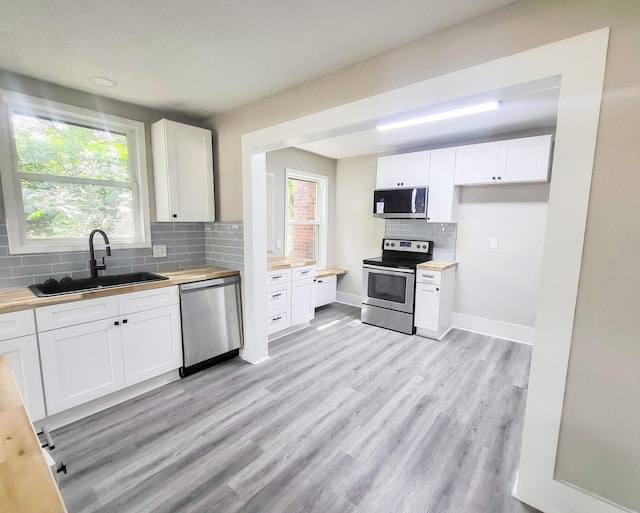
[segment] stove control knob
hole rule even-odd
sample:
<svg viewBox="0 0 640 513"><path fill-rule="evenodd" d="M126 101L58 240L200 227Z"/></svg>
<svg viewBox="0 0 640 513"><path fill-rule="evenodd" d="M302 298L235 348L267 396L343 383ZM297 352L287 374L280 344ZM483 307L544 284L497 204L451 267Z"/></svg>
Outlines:
<svg viewBox="0 0 640 513"><path fill-rule="evenodd" d="M388 248L389 244L388 242L384 244L386 245L384 246L387 246Z"/></svg>
<svg viewBox="0 0 640 513"><path fill-rule="evenodd" d="M394 247L395 245L395 243L391 243L391 247Z"/></svg>

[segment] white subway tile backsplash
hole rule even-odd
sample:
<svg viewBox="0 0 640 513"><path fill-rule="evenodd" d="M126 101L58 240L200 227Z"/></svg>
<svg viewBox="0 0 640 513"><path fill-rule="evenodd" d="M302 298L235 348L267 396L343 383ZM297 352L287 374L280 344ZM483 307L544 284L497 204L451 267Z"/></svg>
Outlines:
<svg viewBox="0 0 640 513"><path fill-rule="evenodd" d="M428 240L433 241L434 245L433 255L435 259L449 261L455 260L457 233L457 224L453 223L428 223L424 220L410 219L387 219L385 222L385 238L394 238L424 240Z"/></svg>

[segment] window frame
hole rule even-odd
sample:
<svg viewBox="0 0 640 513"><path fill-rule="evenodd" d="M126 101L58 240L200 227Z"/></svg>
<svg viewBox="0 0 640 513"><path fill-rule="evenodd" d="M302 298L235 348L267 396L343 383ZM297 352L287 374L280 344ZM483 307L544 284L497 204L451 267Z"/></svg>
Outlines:
<svg viewBox="0 0 640 513"><path fill-rule="evenodd" d="M329 178L328 176L286 168L284 185L285 189L285 214L284 218L285 226L285 255L289 255L288 228L291 225L318 225L318 257L316 261L317 268L322 269L327 267L328 253L328 196ZM289 221L287 209L289 204L289 196L288 182L290 178L315 182L317 185L318 196L316 199L316 217L317 221L313 222L307 221Z"/></svg>
<svg viewBox="0 0 640 513"><path fill-rule="evenodd" d="M130 184L132 193L135 236L128 238L110 237L111 247L115 249L136 248L147 248L151 246L148 184L147 179L146 146L145 126L142 122L70 105L33 97L10 91L0 90L0 172L10 254L24 254L81 251L87 250L87 238L68 238L31 240L27 238L22 195L21 179L24 175L19 168L12 121L12 114L32 115L50 118L125 135L127 139L128 161L131 182L62 177L46 175L48 181L59 181L89 185L120 186Z"/></svg>

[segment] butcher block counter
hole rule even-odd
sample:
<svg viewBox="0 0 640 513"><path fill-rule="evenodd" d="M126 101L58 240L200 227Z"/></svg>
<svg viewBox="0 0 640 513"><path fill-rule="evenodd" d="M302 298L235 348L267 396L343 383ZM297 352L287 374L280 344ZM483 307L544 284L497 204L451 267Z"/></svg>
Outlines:
<svg viewBox="0 0 640 513"><path fill-rule="evenodd" d="M177 285L185 283L237 275L239 271L220 268L208 267L200 267L170 271L157 272L156 274L167 277L169 279L159 281L138 283L67 294L55 295L44 297L38 297L25 287L0 289L0 313L29 309L61 303L102 297L112 295Z"/></svg>
<svg viewBox="0 0 640 513"><path fill-rule="evenodd" d="M285 269L289 268L309 266L317 264L315 260L306 259L294 257L273 257L267 259L267 270L270 271Z"/></svg>
<svg viewBox="0 0 640 513"><path fill-rule="evenodd" d="M25 409L10 367L6 358L0 356L0 511L10 513L65 513L66 509L52 475L43 455L36 434Z"/></svg>
<svg viewBox="0 0 640 513"><path fill-rule="evenodd" d="M421 263L417 265L417 269L420 270L443 271L452 267L455 267L459 264L456 262L449 262L434 260L432 260L427 262Z"/></svg>

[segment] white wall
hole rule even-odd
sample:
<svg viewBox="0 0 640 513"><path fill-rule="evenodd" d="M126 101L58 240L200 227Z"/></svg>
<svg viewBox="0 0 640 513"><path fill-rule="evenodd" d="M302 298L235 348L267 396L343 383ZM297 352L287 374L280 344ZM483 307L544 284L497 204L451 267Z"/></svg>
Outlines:
<svg viewBox="0 0 640 513"><path fill-rule="evenodd" d="M502 185L482 187L461 187L458 225L456 290L455 313L533 328L535 323L536 299L540 277L549 191L549 184L527 184L523 185ZM489 239L498 238L498 249L489 248Z"/></svg>
<svg viewBox="0 0 640 513"><path fill-rule="evenodd" d="M338 279L338 292L360 296L362 285L362 262L364 258L379 256L381 252L381 245L385 227L384 219L373 218L371 211L373 192L375 188L377 159L375 154L353 158L337 160L336 213L336 223L334 235L335 253L335 266L348 269L348 274Z"/></svg>
<svg viewBox="0 0 640 513"><path fill-rule="evenodd" d="M333 266L334 254L334 246L332 234L335 229L336 220L335 211L336 169L336 161L328 158L293 148L287 148L281 150L273 151L266 154L267 173L274 174L274 218L275 222L274 231L274 238L281 241L281 247L267 256L284 256L286 234L285 230L286 194L286 168L328 177L328 233L327 266Z"/></svg>

